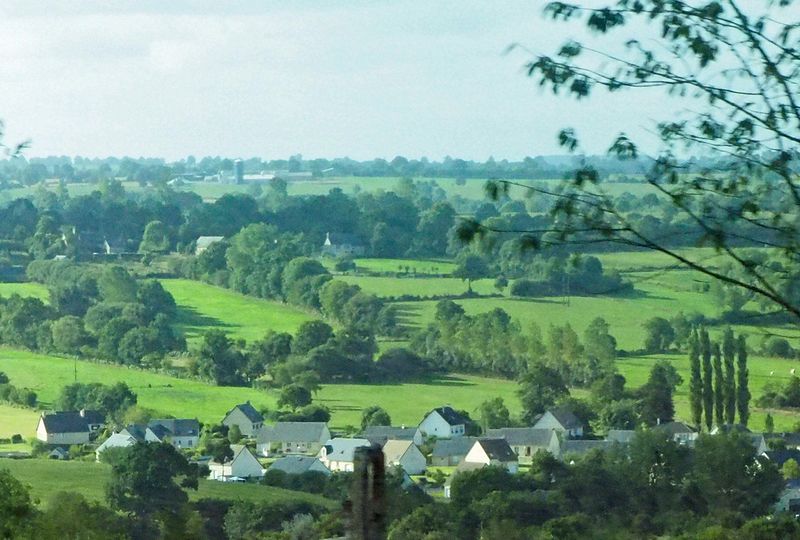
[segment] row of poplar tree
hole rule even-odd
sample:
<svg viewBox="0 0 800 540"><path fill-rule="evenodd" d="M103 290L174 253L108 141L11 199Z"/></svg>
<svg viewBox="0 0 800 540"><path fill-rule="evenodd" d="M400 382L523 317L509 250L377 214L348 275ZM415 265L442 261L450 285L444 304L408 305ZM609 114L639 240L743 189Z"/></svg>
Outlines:
<svg viewBox="0 0 800 540"><path fill-rule="evenodd" d="M724 331L721 345L711 341L705 327L693 328L689 338L690 380L690 405L693 423L699 428L705 419L706 428L710 431L713 425L734 424L737 411L740 425L747 426L749 415L749 404L751 396L748 386L747 350L745 336L740 334L737 338L729 327Z"/></svg>

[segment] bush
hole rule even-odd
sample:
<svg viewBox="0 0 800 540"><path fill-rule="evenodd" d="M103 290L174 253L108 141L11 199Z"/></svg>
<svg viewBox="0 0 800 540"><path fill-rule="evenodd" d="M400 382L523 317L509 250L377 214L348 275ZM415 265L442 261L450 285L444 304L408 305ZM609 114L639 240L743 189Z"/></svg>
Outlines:
<svg viewBox="0 0 800 540"><path fill-rule="evenodd" d="M11 438L11 443L14 444L20 444L23 442L23 438L21 434L13 434Z"/></svg>
<svg viewBox="0 0 800 540"><path fill-rule="evenodd" d="M763 349L765 355L773 357L786 358L795 358L795 351L785 338L772 337L764 344Z"/></svg>

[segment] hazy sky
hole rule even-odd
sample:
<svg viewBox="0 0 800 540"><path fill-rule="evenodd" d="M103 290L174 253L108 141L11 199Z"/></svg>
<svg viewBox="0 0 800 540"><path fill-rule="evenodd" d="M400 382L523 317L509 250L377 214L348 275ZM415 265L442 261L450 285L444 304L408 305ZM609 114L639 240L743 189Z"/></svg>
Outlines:
<svg viewBox="0 0 800 540"><path fill-rule="evenodd" d="M569 33L569 28L542 19L543 0L489 2L405 0L387 2L141 1L129 2L4 0L0 6L0 117L7 123L7 143L30 138L33 144L27 155L150 156L172 159L193 155L281 158L300 152L307 158L348 156L357 159L428 156L437 160L446 155L482 160L489 157L517 159L527 155L559 153L555 134L566 125L577 127L591 152L602 152L620 129L641 136L665 110L662 99L655 96L597 98L581 104L543 92L524 73L525 53L502 54L509 44L519 41L535 52L553 52Z"/></svg>

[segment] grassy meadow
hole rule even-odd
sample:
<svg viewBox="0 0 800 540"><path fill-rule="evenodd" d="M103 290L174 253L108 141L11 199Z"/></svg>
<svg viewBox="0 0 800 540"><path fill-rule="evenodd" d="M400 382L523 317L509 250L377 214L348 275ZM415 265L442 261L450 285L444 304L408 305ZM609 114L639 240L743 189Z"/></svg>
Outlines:
<svg viewBox="0 0 800 540"><path fill-rule="evenodd" d="M468 291L467 282L457 278L449 277L427 278L401 277L366 276L345 276L337 276L337 278L348 283L357 285L366 292L374 294L379 297L409 295L419 296L460 295L464 294ZM482 279L472 282L472 288L475 293L483 295L496 294L499 292L493 286L494 281L490 279Z"/></svg>
<svg viewBox="0 0 800 540"><path fill-rule="evenodd" d="M200 340L204 332L210 329L219 329L228 333L230 337L243 339L250 341L262 338L269 330L294 333L300 324L315 317L311 314L285 304L246 296L230 290L196 281L184 279L166 279L161 281L164 288L172 294L179 308L178 325L190 344Z"/></svg>
<svg viewBox="0 0 800 540"><path fill-rule="evenodd" d="M22 283L0 283L0 297L7 297L16 294L26 297L35 297L47 302L50 296L48 290L45 286L38 283L28 282Z"/></svg>
<svg viewBox="0 0 800 540"><path fill-rule="evenodd" d="M0 469L8 469L12 475L25 484L29 485L33 496L39 504L46 505L52 496L61 491L78 492L90 501L105 502L105 487L110 477L110 466L100 463L81 461L59 461L43 459L26 459L22 460L0 459ZM227 500L241 500L257 502L304 501L332 508L336 503L317 495L256 484L226 483L201 479L197 490L188 490L189 498L193 500L212 498Z"/></svg>

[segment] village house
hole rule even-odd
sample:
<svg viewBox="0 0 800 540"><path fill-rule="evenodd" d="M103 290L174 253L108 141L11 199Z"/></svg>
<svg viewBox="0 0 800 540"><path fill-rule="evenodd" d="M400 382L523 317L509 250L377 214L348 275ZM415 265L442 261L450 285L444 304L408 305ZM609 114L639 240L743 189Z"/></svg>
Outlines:
<svg viewBox="0 0 800 540"><path fill-rule="evenodd" d="M481 464L487 466L502 466L512 473L518 472L518 458L505 439L491 438L484 438L476 441L464 458L462 463L467 464Z"/></svg>
<svg viewBox="0 0 800 540"><path fill-rule="evenodd" d="M185 448L194 448L198 445L200 432L200 428L198 420L194 419L157 419L149 421L145 434L145 441L150 442L168 442L178 449Z"/></svg>
<svg viewBox="0 0 800 540"><path fill-rule="evenodd" d="M674 441L682 445L693 446L698 436L696 430L686 424L681 422L674 421L661 424L653 428L667 433Z"/></svg>
<svg viewBox="0 0 800 540"><path fill-rule="evenodd" d="M557 432L552 429L539 429L528 427L522 427L520 428L506 428L488 429L486 435L490 438L500 438L506 440L514 452L517 456L519 464L530 464L534 455L541 451L545 451L550 452L553 456L558 457L560 452L560 443Z"/></svg>
<svg viewBox="0 0 800 540"><path fill-rule="evenodd" d="M636 432L635 430L616 430L612 429L608 431L608 432L605 440L615 442L622 444L630 444L633 440L635 436Z"/></svg>
<svg viewBox="0 0 800 540"><path fill-rule="evenodd" d="M316 455L320 450L323 444L331 438L331 434L326 423L322 422L277 422L273 427L264 426L259 430L257 436L257 452L261 455L268 457L277 451L286 454L295 454Z"/></svg>
<svg viewBox="0 0 800 540"><path fill-rule="evenodd" d="M247 437L252 437L256 435L263 426L264 418L249 402L237 405L227 412L221 423L229 428L236 424L239 428L241 434Z"/></svg>
<svg viewBox="0 0 800 540"><path fill-rule="evenodd" d="M431 456L431 464L434 466L455 466L460 463L472 447L477 438L475 437L459 437L451 439L440 439L435 441Z"/></svg>
<svg viewBox="0 0 800 540"><path fill-rule="evenodd" d="M195 246L195 255L199 255L208 249L211 245L224 239L224 236L200 236L196 239Z"/></svg>
<svg viewBox="0 0 800 540"><path fill-rule="evenodd" d="M424 473L427 466L427 462L425 457L413 441L407 440L388 440L383 447L384 460L386 467L400 466L408 475L419 475Z"/></svg>
<svg viewBox="0 0 800 540"><path fill-rule="evenodd" d="M422 445L423 441L422 433L418 427L414 427L372 426L367 426L359 436L368 440L372 443L382 446L389 440L406 440L411 441L418 446Z"/></svg>
<svg viewBox="0 0 800 540"><path fill-rule="evenodd" d="M221 481L228 481L236 479L261 478L264 474L264 470L255 455L244 445L231 445L233 455L232 460L222 463L211 460L208 465L210 473L209 479Z"/></svg>
<svg viewBox="0 0 800 540"><path fill-rule="evenodd" d="M327 441L320 450L318 456L320 460L330 471L337 472L352 472L354 469L354 458L356 449L362 447L368 447L372 445L368 440L356 438L334 438Z"/></svg>
<svg viewBox="0 0 800 540"><path fill-rule="evenodd" d="M101 461L101 454L109 449L118 448L124 448L132 446L143 439L138 439L127 433L119 433L114 433L103 442L95 451L96 461Z"/></svg>
<svg viewBox="0 0 800 540"><path fill-rule="evenodd" d="M345 233L332 233L328 232L322 248L322 254L333 257L339 257L346 256L353 257L365 255L365 247L363 243L356 235Z"/></svg>
<svg viewBox="0 0 800 540"><path fill-rule="evenodd" d="M561 459L568 463L574 463L574 458L579 458L593 450L606 451L621 445L621 443L607 440L564 440L561 445Z"/></svg>
<svg viewBox="0 0 800 540"><path fill-rule="evenodd" d="M452 408L448 406L433 409L428 413L419 425L419 429L424 437L435 437L442 439L461 437L465 435L467 420Z"/></svg>
<svg viewBox="0 0 800 540"><path fill-rule="evenodd" d="M545 429L556 430L570 438L579 438L583 436L584 428L583 424L568 408L561 407L546 411L537 421L533 427L537 429Z"/></svg>
<svg viewBox="0 0 800 540"><path fill-rule="evenodd" d="M89 442L96 432L102 428L105 424L104 416L98 411L83 410L77 411L63 411L52 413L41 413L36 429L37 439L47 444L60 445L85 444Z"/></svg>
<svg viewBox="0 0 800 540"><path fill-rule="evenodd" d="M269 470L278 470L291 475L297 475L312 472L318 472L330 477L332 473L318 458L314 457L299 455L291 455L276 459L269 468Z"/></svg>

